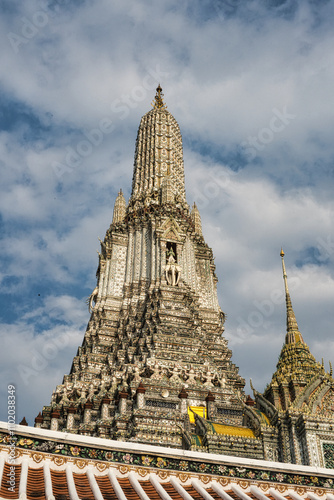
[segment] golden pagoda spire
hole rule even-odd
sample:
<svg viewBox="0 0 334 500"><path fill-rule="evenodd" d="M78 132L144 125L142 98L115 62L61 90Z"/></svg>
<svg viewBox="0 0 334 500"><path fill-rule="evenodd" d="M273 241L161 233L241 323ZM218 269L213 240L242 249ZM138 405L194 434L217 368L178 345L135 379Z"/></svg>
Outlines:
<svg viewBox="0 0 334 500"><path fill-rule="evenodd" d="M284 344L281 351L275 373L273 374L272 381L266 389L264 395L270 401L279 409L287 410L307 383L316 376L323 373L323 367L317 362L311 353L300 332L298 326L292 306L287 280L287 277L284 260L284 252L282 248L280 254L282 261L283 276L285 287L287 318L287 331Z"/></svg>
<svg viewBox="0 0 334 500"><path fill-rule="evenodd" d="M284 260L284 252L282 248L281 249L280 255L282 259L283 278L284 280L286 300L287 320L287 331L285 339L285 344L290 344L299 342L304 343L303 338L299 330L295 315L293 310L289 291L288 286L286 270Z"/></svg>
<svg viewBox="0 0 334 500"><path fill-rule="evenodd" d="M153 108L158 109L163 108L167 108L167 107L163 101L164 94L162 93L162 89L159 82L158 88L157 86L156 90L156 94L155 99L152 103Z"/></svg>

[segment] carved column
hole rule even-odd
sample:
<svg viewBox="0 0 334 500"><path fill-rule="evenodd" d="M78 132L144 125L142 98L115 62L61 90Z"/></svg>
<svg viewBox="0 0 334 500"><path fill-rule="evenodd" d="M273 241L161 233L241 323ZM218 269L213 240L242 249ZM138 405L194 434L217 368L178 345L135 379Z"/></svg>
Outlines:
<svg viewBox="0 0 334 500"><path fill-rule="evenodd" d="M143 386L141 382L140 383L136 391L137 401L136 400L138 409L143 408L145 405L145 397L144 395L146 391L145 387Z"/></svg>
<svg viewBox="0 0 334 500"><path fill-rule="evenodd" d="M183 387L182 389L178 396L180 400L180 410L182 415L183 415L187 414L188 408L187 402L188 394Z"/></svg>
<svg viewBox="0 0 334 500"><path fill-rule="evenodd" d="M101 402L102 406L101 407L101 419L104 420L108 419L109 415L109 407L111 400L110 398L106 397L104 397Z"/></svg>
<svg viewBox="0 0 334 500"><path fill-rule="evenodd" d="M279 394L279 388L277 384L278 383L273 383L272 385L272 389L273 401L274 399L273 403L276 408L279 408L280 397Z"/></svg>
<svg viewBox="0 0 334 500"><path fill-rule="evenodd" d="M160 240L160 249L157 245L158 251L158 260L157 264L159 269L158 276L162 278L161 279L162 283L166 284L167 283L164 270L164 267L166 263L166 242Z"/></svg>
<svg viewBox="0 0 334 500"><path fill-rule="evenodd" d="M74 407L69 407L68 409L67 416L67 420L66 427L68 431L73 430L74 426L74 416L76 412L76 408Z"/></svg>
<svg viewBox="0 0 334 500"><path fill-rule="evenodd" d="M134 231L132 227L131 227L129 231L129 235L127 251L126 272L125 282L129 284L132 280L133 257L134 234Z"/></svg>
<svg viewBox="0 0 334 500"><path fill-rule="evenodd" d="M35 427L37 428L41 428L43 423L44 419L40 411L38 415L35 419Z"/></svg>
<svg viewBox="0 0 334 500"><path fill-rule="evenodd" d="M126 413L127 407L127 402L128 394L123 388L122 390L119 394L119 411L121 415L124 415Z"/></svg>
<svg viewBox="0 0 334 500"><path fill-rule="evenodd" d="M93 407L93 403L91 401L87 401L84 406L84 424L89 424L91 419L91 411Z"/></svg>
<svg viewBox="0 0 334 500"><path fill-rule="evenodd" d="M151 231L150 245L151 251L150 249L151 261L151 281L154 281L156 278L156 246L157 240L155 232L155 222L153 221L152 220Z"/></svg>
<svg viewBox="0 0 334 500"><path fill-rule="evenodd" d="M283 409L286 410L288 409L290 402L289 392L289 388L287 383L282 383L280 389L281 389L282 403Z"/></svg>
<svg viewBox="0 0 334 500"><path fill-rule="evenodd" d="M297 417L294 415L290 415L290 422L289 420L290 428L290 442L291 452L293 460L294 463L298 464L302 464L301 456L300 451L300 444L297 436L296 429L296 425Z"/></svg>
<svg viewBox="0 0 334 500"><path fill-rule="evenodd" d="M60 412L57 410L53 410L51 414L51 420L50 429L56 431L58 430L59 426Z"/></svg>
<svg viewBox="0 0 334 500"><path fill-rule="evenodd" d="M208 419L210 420L214 418L215 414L215 398L213 394L209 391L209 392L206 398L207 416Z"/></svg>

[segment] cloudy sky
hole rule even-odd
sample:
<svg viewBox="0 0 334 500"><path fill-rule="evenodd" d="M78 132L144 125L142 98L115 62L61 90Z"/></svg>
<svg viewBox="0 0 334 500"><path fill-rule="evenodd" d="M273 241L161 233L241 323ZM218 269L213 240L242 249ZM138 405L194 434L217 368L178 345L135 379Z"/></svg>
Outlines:
<svg viewBox="0 0 334 500"><path fill-rule="evenodd" d="M333 187L334 129L333 94L334 59L333 40L334 2L322 0L187 0L181 1L39 0L3 0L1 20L1 112L0 116L1 186L1 316L0 320L1 420L7 420L6 401L7 384L16 384L18 422L25 415L29 424L48 401L54 388L70 370L71 361L81 343L89 316L85 302L96 283L98 237L102 238L111 221L114 201L120 186L129 198L136 133L142 115L150 109L158 81L162 85L169 111L176 117L183 136L187 195L188 203L198 202L206 241L213 248L219 281L218 288L220 304L227 317L225 333L242 376L261 391L271 379L285 335L285 315L280 249L283 245L293 305L302 335L317 359L334 360L333 319L334 283Z"/></svg>

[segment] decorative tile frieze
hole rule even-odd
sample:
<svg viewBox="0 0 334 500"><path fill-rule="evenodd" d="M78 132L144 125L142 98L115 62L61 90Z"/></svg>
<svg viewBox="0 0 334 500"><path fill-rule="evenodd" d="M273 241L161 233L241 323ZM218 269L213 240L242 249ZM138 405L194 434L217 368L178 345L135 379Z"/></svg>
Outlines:
<svg viewBox="0 0 334 500"><path fill-rule="evenodd" d="M145 453L132 453L127 451L109 450L85 446L79 446L53 441L45 441L41 439L29 439L17 434L16 445L18 451L28 452L30 456L34 456L37 464L48 456L58 466L64 465L69 461L73 461L81 469L91 464L99 464L101 472L110 464L119 464L119 471L123 474L127 473L134 467L143 478L145 470L151 472L163 472L160 479L167 479L169 471L177 471L181 474L199 474L203 482L208 482L217 476L222 485L227 485L230 480L237 481L242 486L240 482L244 481L244 487L249 486L249 482L261 481L263 485L263 490L273 486L281 486L280 492L284 492L289 485L294 486L332 490L334 490L334 481L332 476L290 472L282 470L278 471L273 466L266 469L254 467L224 464L198 460L190 460L186 458L176 458L164 455ZM9 435L4 433L0 433L0 450L8 450Z"/></svg>

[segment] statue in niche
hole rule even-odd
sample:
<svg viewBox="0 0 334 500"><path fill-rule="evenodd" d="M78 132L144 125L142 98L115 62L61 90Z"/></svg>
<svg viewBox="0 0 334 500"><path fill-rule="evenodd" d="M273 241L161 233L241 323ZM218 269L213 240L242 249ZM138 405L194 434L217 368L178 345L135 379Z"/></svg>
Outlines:
<svg viewBox="0 0 334 500"><path fill-rule="evenodd" d="M168 262L168 258L171 256L175 259L176 255L175 257L175 253L174 250L172 246L171 245L168 249L167 247L166 257L167 255L167 260Z"/></svg>
<svg viewBox="0 0 334 500"><path fill-rule="evenodd" d="M175 259L172 254L173 253L170 253L169 257L168 258L167 263L164 267L165 274L168 285L173 286L174 286L178 285L180 277L181 271L181 267L176 263ZM171 252L174 251L171 248Z"/></svg>

